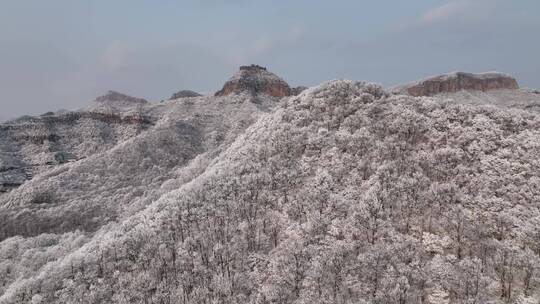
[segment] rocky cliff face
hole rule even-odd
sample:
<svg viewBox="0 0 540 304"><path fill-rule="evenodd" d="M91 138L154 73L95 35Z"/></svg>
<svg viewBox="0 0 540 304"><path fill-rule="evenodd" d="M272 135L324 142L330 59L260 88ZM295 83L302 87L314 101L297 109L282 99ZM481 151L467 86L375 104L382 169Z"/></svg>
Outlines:
<svg viewBox="0 0 540 304"><path fill-rule="evenodd" d="M394 92L416 96L432 96L443 93L454 93L462 90L479 91L485 92L490 90L509 89L513 90L520 88L517 82L514 78L507 74L494 72L477 74L460 72L456 72L450 74L440 75L402 86L397 87L393 89Z"/></svg>
<svg viewBox="0 0 540 304"><path fill-rule="evenodd" d="M292 91L288 84L282 79L276 75L266 70L266 68L256 65L252 65L248 66L241 66L239 71L228 80L220 91L215 94L217 96L226 96L232 94L238 94L243 92L247 92L253 95L263 94L274 97L283 97L292 95Z"/></svg>

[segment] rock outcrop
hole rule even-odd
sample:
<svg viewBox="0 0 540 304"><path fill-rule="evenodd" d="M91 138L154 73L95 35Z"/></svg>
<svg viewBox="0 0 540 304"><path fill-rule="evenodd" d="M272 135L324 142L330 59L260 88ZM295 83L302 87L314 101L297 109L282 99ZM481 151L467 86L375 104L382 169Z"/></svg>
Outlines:
<svg viewBox="0 0 540 304"><path fill-rule="evenodd" d="M432 96L444 93L454 93L462 90L481 91L486 91L504 89L520 89L517 81L511 76L507 74L495 72L483 73L477 74L461 72L456 72L448 74L432 77L394 88L392 91L396 93L406 94L414 96Z"/></svg>
<svg viewBox="0 0 540 304"><path fill-rule="evenodd" d="M247 92L253 95L263 94L274 97L283 97L292 95L292 91L288 84L282 79L276 75L270 72L265 68L257 65L251 65L249 66L241 66L238 72L229 79L225 84L222 89L215 94L217 96L226 96L234 93L238 94L243 92Z"/></svg>
<svg viewBox="0 0 540 304"><path fill-rule="evenodd" d="M168 99L171 100L182 98L194 97L198 97L202 96L202 95L196 92L189 90L182 90L180 91L175 93Z"/></svg>

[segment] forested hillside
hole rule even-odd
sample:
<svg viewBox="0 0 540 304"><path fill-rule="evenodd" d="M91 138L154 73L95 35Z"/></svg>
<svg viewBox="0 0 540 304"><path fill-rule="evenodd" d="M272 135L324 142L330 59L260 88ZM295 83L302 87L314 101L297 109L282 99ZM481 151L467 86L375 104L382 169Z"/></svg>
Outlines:
<svg viewBox="0 0 540 304"><path fill-rule="evenodd" d="M540 118L536 112L485 103L457 102L441 97L415 97L391 94L374 84L341 80L332 81L280 100L268 99L265 108L251 96L197 97L206 114L214 114L208 121L230 121L236 108L252 119L233 130L221 145L207 144L210 139L217 140L221 124L196 130L207 130L198 145L188 145L183 132L172 132L179 122L204 113L197 111L186 116L166 115L155 127L95 157L61 167L1 197L4 239L0 244L0 303L539 303L540 297ZM98 209L99 225L85 226L78 220L63 229L51 228L23 233L17 228L6 230L4 220L14 227L31 224L23 217L18 224L11 213L26 210L41 219L44 214L65 216L60 222L68 221L72 213L56 213L60 210L83 210L88 204ZM53 208L29 206L24 199L39 189L51 190ZM200 147L187 155L185 147ZM156 141L156 134L164 134L164 141ZM184 106L178 106L176 114L185 111Z"/></svg>

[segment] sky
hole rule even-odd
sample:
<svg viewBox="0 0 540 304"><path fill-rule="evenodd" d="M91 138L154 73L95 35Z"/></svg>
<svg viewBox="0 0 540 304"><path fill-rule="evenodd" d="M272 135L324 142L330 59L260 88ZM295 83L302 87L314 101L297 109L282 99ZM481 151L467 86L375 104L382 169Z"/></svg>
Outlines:
<svg viewBox="0 0 540 304"><path fill-rule="evenodd" d="M113 90L154 101L165 99L178 90L189 89L205 93L216 91L243 64L260 64L285 79L292 86L313 86L327 80L341 78L376 82L388 87L428 76L459 70L473 72L500 71L512 74L523 87L540 88L540 42L538 38L540 27L540 0L385 0L371 1L353 0L333 1L311 0L97 0L0 0L0 121L27 114L36 115L49 111L81 108L106 91Z"/></svg>

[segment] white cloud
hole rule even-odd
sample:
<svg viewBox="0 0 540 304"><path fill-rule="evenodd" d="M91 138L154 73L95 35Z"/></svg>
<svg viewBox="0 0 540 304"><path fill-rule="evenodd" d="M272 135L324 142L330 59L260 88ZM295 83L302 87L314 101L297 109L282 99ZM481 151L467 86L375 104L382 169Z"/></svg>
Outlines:
<svg viewBox="0 0 540 304"><path fill-rule="evenodd" d="M419 21L423 24L431 24L447 20L465 10L469 5L469 3L464 1L452 1L440 6L431 9L421 16Z"/></svg>

